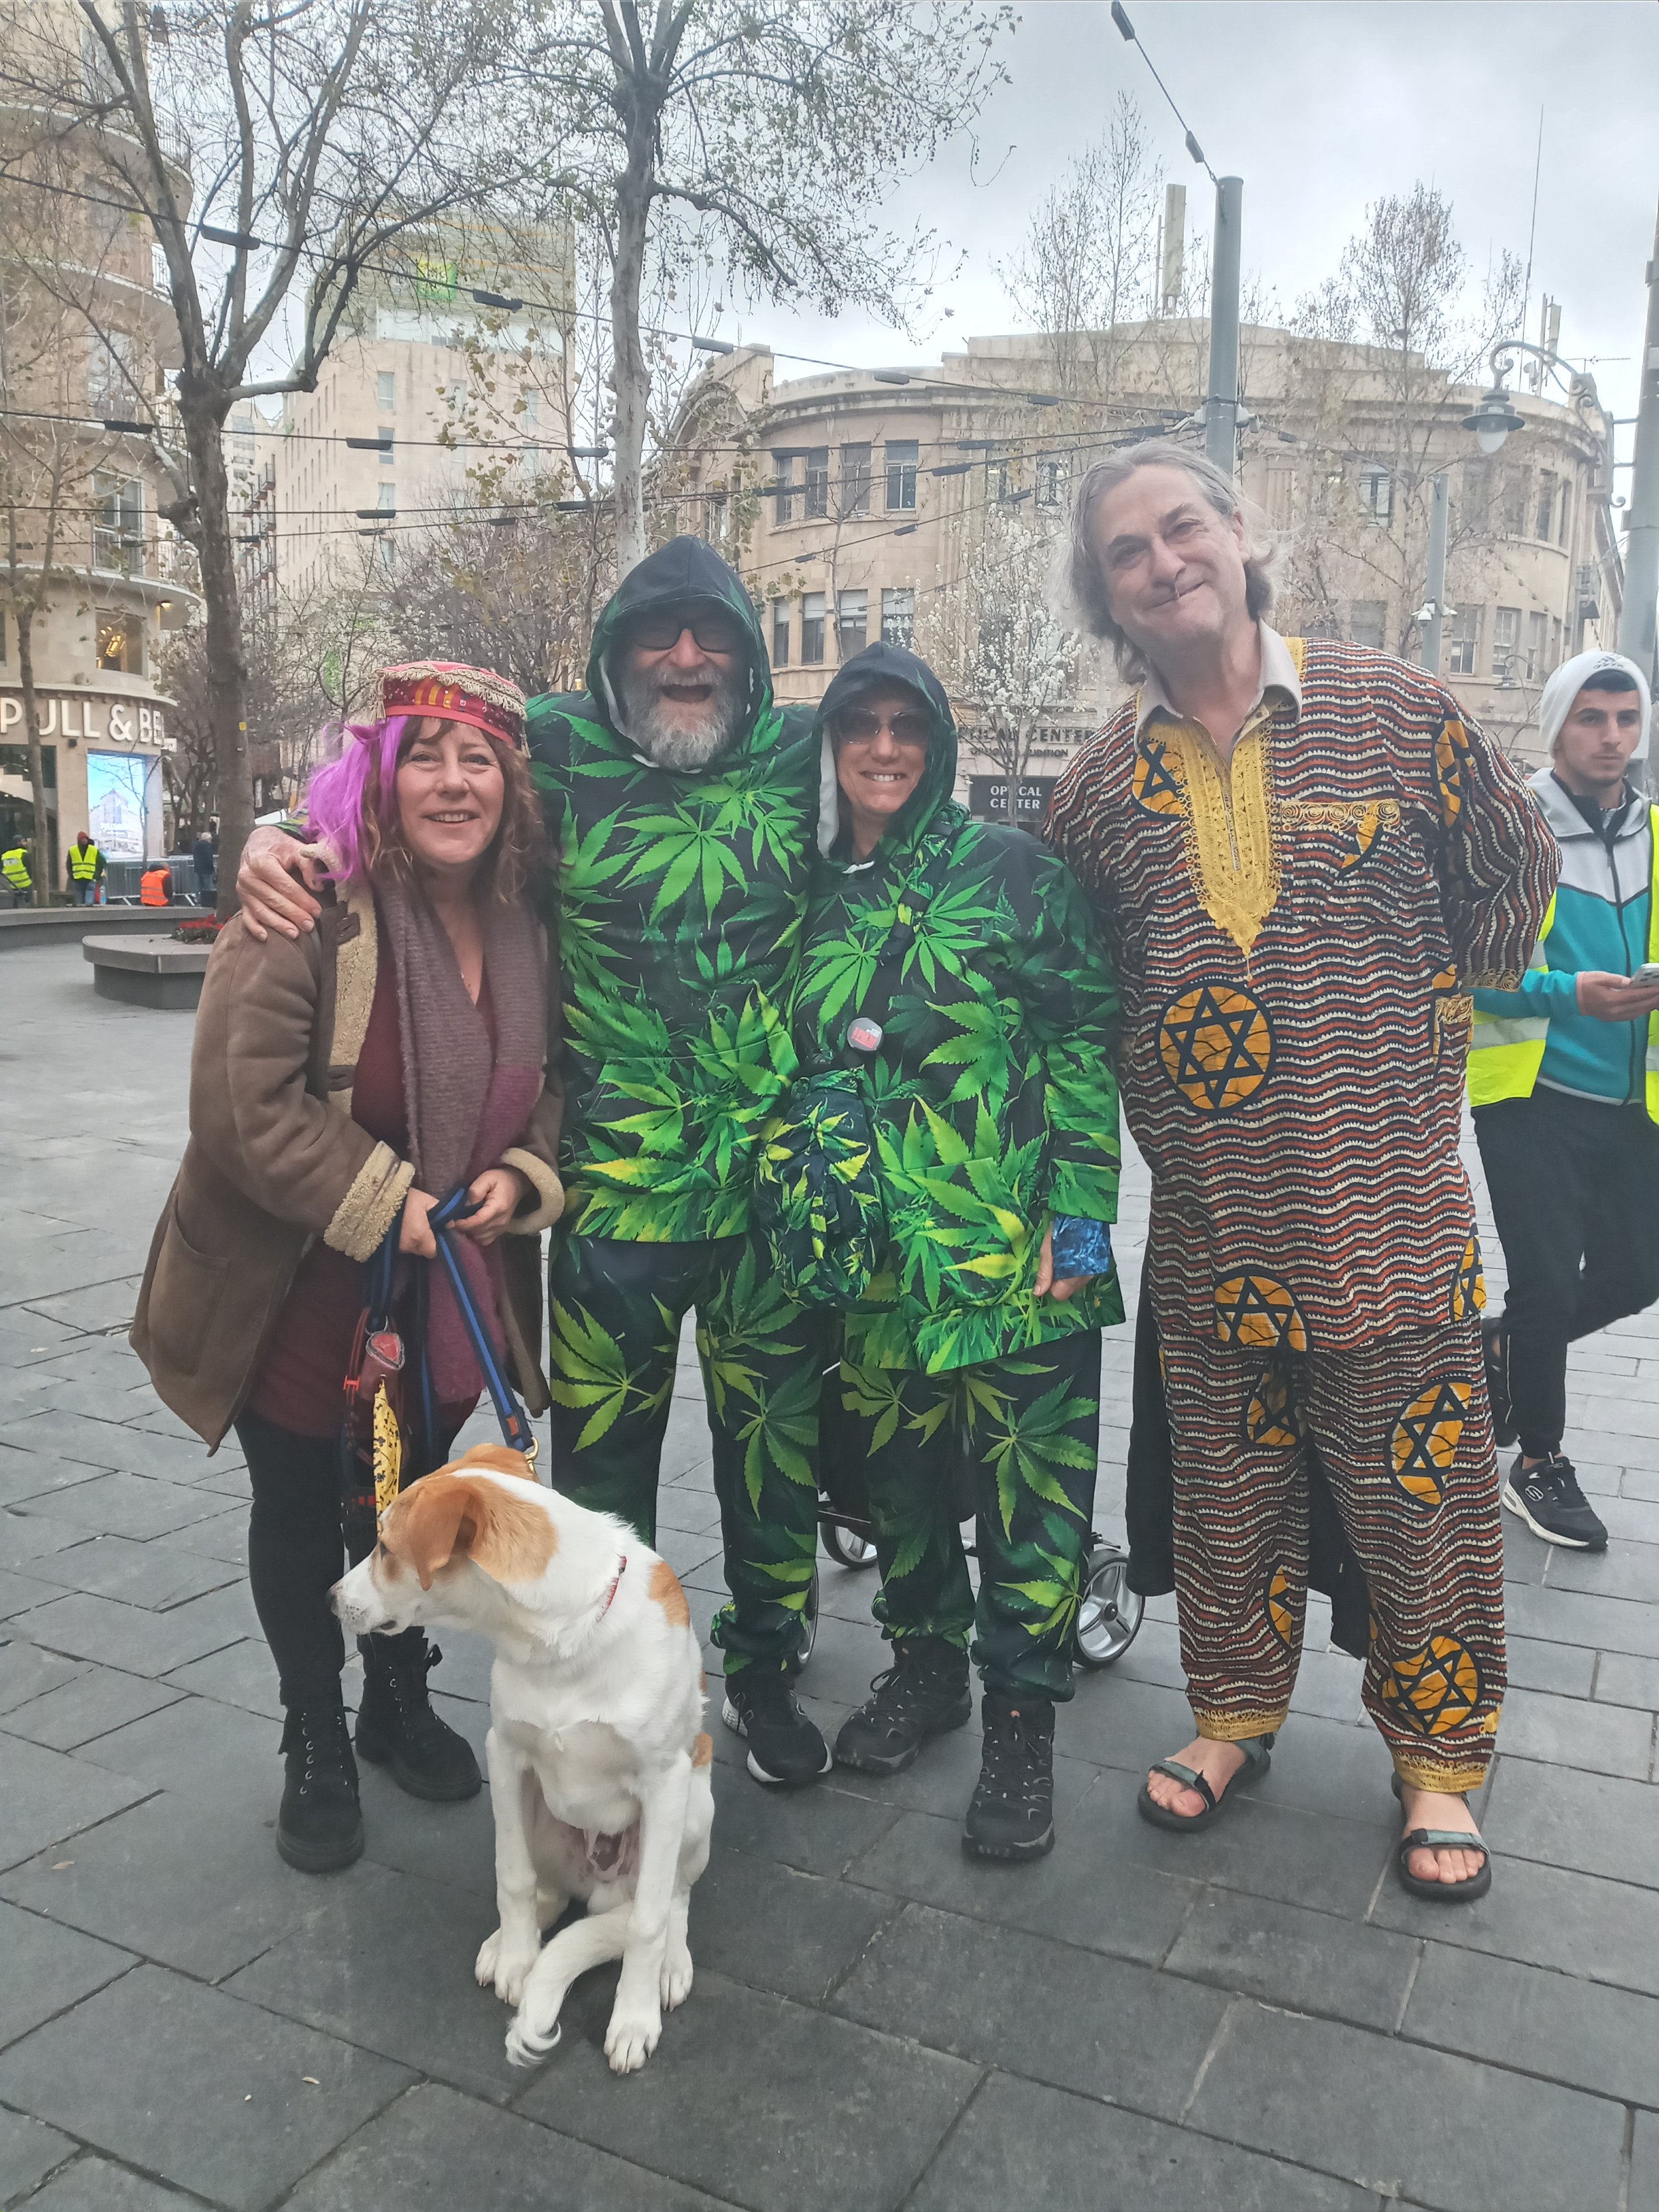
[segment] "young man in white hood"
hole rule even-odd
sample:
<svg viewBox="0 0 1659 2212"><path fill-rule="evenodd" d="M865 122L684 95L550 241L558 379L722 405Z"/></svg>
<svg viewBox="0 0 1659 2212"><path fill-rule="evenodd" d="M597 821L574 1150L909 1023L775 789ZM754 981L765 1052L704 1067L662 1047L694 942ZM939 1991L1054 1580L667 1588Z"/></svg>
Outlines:
<svg viewBox="0 0 1659 2212"><path fill-rule="evenodd" d="M1504 1504L1548 1543L1602 1551L1608 1537L1563 1451L1568 1343L1643 1309L1659 1296L1659 864L1655 810L1631 785L1626 772L1648 730L1650 688L1636 664L1614 653L1593 651L1568 660L1547 681L1540 702L1540 726L1550 761L1529 782L1563 852L1560 879L1528 974L1516 992L1476 990L1468 1076L1476 1132L1510 1282L1504 1314L1484 1325L1496 1437L1521 1446L1504 1490Z"/></svg>

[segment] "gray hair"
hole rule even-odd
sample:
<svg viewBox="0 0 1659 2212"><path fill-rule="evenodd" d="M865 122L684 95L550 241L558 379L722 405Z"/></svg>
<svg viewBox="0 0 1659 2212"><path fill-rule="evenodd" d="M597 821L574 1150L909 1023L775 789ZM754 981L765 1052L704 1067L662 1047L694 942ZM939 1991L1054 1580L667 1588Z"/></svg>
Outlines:
<svg viewBox="0 0 1659 2212"><path fill-rule="evenodd" d="M1244 564L1247 611L1256 620L1270 611L1273 595L1271 547L1260 540L1231 479L1204 454L1166 439L1146 441L1095 462L1082 477L1073 503L1070 535L1063 550L1058 588L1075 626L1110 646L1120 677L1128 683L1143 682L1150 672L1148 662L1111 615L1107 585L1091 537L1092 514L1102 498L1129 480L1137 471L1151 466L1178 467L1192 477L1214 510L1226 520L1238 515L1245 523Z"/></svg>

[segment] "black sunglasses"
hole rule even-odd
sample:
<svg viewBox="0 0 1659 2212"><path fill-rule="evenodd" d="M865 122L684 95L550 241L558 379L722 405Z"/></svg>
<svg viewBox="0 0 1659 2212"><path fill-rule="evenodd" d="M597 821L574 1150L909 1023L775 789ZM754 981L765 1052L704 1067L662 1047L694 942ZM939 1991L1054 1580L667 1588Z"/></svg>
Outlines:
<svg viewBox="0 0 1659 2212"><path fill-rule="evenodd" d="M671 651L689 629L699 648L706 653L728 654L739 651L743 635L735 622L715 614L685 616L671 614L661 617L647 617L629 628L626 635L627 644L650 651Z"/></svg>
<svg viewBox="0 0 1659 2212"><path fill-rule="evenodd" d="M896 743L926 747L931 733L931 718L924 709L902 709L884 716L868 708L850 708L835 717L834 732L838 739L844 742L870 742L884 728L890 731Z"/></svg>

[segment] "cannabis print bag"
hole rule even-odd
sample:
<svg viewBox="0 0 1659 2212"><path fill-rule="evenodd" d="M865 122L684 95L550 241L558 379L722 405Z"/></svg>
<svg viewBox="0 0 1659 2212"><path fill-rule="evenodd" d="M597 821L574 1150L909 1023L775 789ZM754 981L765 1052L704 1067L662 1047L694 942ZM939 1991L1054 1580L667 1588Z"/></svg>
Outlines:
<svg viewBox="0 0 1659 2212"><path fill-rule="evenodd" d="M758 1227L768 1241L781 1282L791 1297L807 1307L855 1305L867 1292L884 1237L884 1212L873 1160L873 1131L859 1070L844 1068L797 1081L766 1133L758 1164L755 1200Z"/></svg>

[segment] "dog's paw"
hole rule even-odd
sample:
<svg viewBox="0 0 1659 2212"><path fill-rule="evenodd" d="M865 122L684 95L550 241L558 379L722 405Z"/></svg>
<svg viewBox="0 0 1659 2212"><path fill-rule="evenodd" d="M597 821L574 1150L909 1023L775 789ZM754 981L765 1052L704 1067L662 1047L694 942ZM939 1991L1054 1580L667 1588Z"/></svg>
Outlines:
<svg viewBox="0 0 1659 2212"><path fill-rule="evenodd" d="M538 2026L521 2008L510 2026L504 2045L509 2063L520 2069L531 2069L539 2064L556 2046L562 2039L562 2027L556 2017L544 2027Z"/></svg>
<svg viewBox="0 0 1659 2212"><path fill-rule="evenodd" d="M661 2015L657 2008L625 2010L619 2002L611 2015L605 2037L605 2051L612 2070L621 2075L640 2069L656 2047L661 2033Z"/></svg>
<svg viewBox="0 0 1659 2212"><path fill-rule="evenodd" d="M539 1954L539 1938L533 1943L519 1943L508 1939L500 1928L482 1944L475 1963L475 1977L481 1986L491 1987L502 2002L517 2006L521 1999L527 1978Z"/></svg>
<svg viewBox="0 0 1659 2212"><path fill-rule="evenodd" d="M677 1952L671 1949L665 1956L660 1978L660 1996L664 2011L672 2011L684 2002L691 1990L693 1977L693 1964L689 1950L683 1947Z"/></svg>

